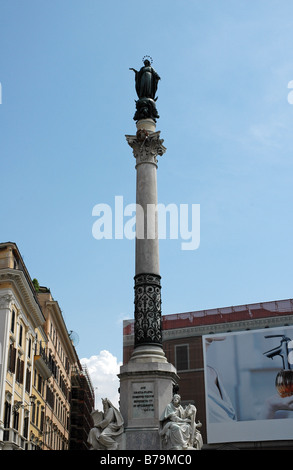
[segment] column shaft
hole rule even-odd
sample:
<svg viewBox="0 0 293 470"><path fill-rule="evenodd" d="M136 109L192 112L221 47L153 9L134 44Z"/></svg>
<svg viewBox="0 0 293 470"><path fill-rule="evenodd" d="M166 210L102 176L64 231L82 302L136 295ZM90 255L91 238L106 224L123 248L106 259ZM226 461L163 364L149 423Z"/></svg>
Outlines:
<svg viewBox="0 0 293 470"><path fill-rule="evenodd" d="M126 136L128 143L132 147L136 163L137 176L136 185L136 202L137 206L136 217L135 285L135 347L143 345L162 346L161 312L161 280L159 268L159 251L158 228L157 199L157 156L166 152L159 132L154 132L155 126L152 131L140 121L137 125L138 130L136 136Z"/></svg>

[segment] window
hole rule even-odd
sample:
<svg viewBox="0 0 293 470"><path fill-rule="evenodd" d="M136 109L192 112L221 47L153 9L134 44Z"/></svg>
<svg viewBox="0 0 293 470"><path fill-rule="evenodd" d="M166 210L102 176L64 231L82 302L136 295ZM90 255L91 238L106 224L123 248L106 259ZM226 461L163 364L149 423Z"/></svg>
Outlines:
<svg viewBox="0 0 293 470"><path fill-rule="evenodd" d="M23 436L26 440L28 437L29 422L29 418L27 414L26 415L24 418L23 429Z"/></svg>
<svg viewBox="0 0 293 470"><path fill-rule="evenodd" d="M31 372L30 369L27 369L26 378L26 383L25 388L28 393L30 393L31 376Z"/></svg>
<svg viewBox="0 0 293 470"><path fill-rule="evenodd" d="M4 428L9 428L10 426L11 409L11 405L7 400L5 403L4 420Z"/></svg>
<svg viewBox="0 0 293 470"><path fill-rule="evenodd" d="M16 311L12 310L11 319L11 328L10 328L12 332L14 332L15 326L15 312Z"/></svg>
<svg viewBox="0 0 293 470"><path fill-rule="evenodd" d="M37 388L39 393L42 394L42 386L43 382L42 377L39 373L38 376L38 384Z"/></svg>
<svg viewBox="0 0 293 470"><path fill-rule="evenodd" d="M66 356L65 361L65 368L68 375L70 370L70 365L69 360Z"/></svg>
<svg viewBox="0 0 293 470"><path fill-rule="evenodd" d="M41 404L37 403L36 412L36 418L35 423L38 428L39 422L39 417L40 405Z"/></svg>
<svg viewBox="0 0 293 470"><path fill-rule="evenodd" d="M23 327L24 326L20 325L19 332L19 346L22 346L23 332Z"/></svg>
<svg viewBox="0 0 293 470"><path fill-rule="evenodd" d="M184 344L186 345L176 345L175 348L175 361L177 370L185 370L189 369L189 352L188 345Z"/></svg>
<svg viewBox="0 0 293 470"><path fill-rule="evenodd" d="M13 344L11 342L9 350L8 365L8 369L11 373L15 373L16 357L16 349L15 349Z"/></svg>
<svg viewBox="0 0 293 470"><path fill-rule="evenodd" d="M36 406L35 402L32 403L31 414L31 419L33 424L35 424L36 410Z"/></svg>
<svg viewBox="0 0 293 470"><path fill-rule="evenodd" d="M24 361L21 360L19 356L17 360L16 374L15 378L18 383L23 384L24 376Z"/></svg>
<svg viewBox="0 0 293 470"><path fill-rule="evenodd" d="M18 411L14 411L13 416L13 428L18 431L19 423L19 413Z"/></svg>
<svg viewBox="0 0 293 470"><path fill-rule="evenodd" d="M42 408L41 412L40 423L40 431L43 432L44 428L44 418L45 416L43 408Z"/></svg>
<svg viewBox="0 0 293 470"><path fill-rule="evenodd" d="M50 386L47 386L46 394L46 398L47 404L52 408L50 409L54 409L54 392L48 387Z"/></svg>

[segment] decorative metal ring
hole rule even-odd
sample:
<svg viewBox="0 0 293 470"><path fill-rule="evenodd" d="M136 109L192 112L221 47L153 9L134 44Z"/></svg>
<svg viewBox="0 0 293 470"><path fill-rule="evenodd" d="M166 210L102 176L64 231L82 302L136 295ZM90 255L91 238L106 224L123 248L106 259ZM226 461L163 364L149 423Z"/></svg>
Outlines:
<svg viewBox="0 0 293 470"><path fill-rule="evenodd" d="M147 55L145 55L142 60L143 64L145 60L148 59L149 59L149 60L152 65L153 61L153 60L151 56Z"/></svg>

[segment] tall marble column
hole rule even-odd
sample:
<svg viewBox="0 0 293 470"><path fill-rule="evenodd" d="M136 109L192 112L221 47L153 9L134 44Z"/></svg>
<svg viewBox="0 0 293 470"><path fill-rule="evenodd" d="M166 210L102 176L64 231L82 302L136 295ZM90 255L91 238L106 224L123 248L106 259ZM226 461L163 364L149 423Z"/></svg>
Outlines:
<svg viewBox="0 0 293 470"><path fill-rule="evenodd" d="M151 360L166 361L162 348L161 309L161 282L159 260L158 222L157 205L157 157L164 154L166 150L160 137L160 132L155 131L155 122L151 119L144 119L137 122L137 132L135 136L126 135L127 143L132 147L134 156L136 160L136 232L134 288L135 292L134 300L135 308L135 335L134 352L131 360L143 360L147 357Z"/></svg>
<svg viewBox="0 0 293 470"><path fill-rule="evenodd" d="M136 122L136 135L126 135L127 142L132 149L136 162L136 235L135 256L134 301L135 306L134 313L134 348L130 361L120 367L120 409L124 419L125 438L124 443L126 450L161 450L161 440L159 435L160 417L168 403L172 400L173 388L178 379L175 367L166 360L162 345L161 304L161 282L159 262L159 251L157 201L157 157L164 154L166 150L160 137L160 132L156 130L156 121L158 117L155 97L156 85L159 78L148 60L144 60L144 65L139 72L134 70L136 79L136 90L139 98L136 104L136 112L134 118Z"/></svg>

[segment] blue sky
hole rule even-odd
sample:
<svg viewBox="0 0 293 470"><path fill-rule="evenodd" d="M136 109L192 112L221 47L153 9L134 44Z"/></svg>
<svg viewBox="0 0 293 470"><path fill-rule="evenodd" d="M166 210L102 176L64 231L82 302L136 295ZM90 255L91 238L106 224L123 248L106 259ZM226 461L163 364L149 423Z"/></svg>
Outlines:
<svg viewBox="0 0 293 470"><path fill-rule="evenodd" d="M78 355L85 359L106 350L122 361L122 318L133 318L134 242L129 240L97 240L92 236L93 206L104 203L114 207L114 196L123 196L125 204L135 203L135 161L124 134L135 134L135 101L134 76L128 67L141 68L143 55L152 55L154 67L160 75L157 106L160 116L157 126L168 152L158 159L158 200L165 204L201 204L200 247L193 251L182 251L180 240L160 240L163 314L175 313L287 298L292 298L292 241L293 107L288 101L288 84L293 78L292 31L293 3L289 0L232 0L209 1L197 0L150 0L146 3L138 0L50 0L0 0L0 79L2 91L0 110L0 151L1 173L0 200L1 240L17 243L31 276L49 288L62 309L67 326L79 334Z"/></svg>

